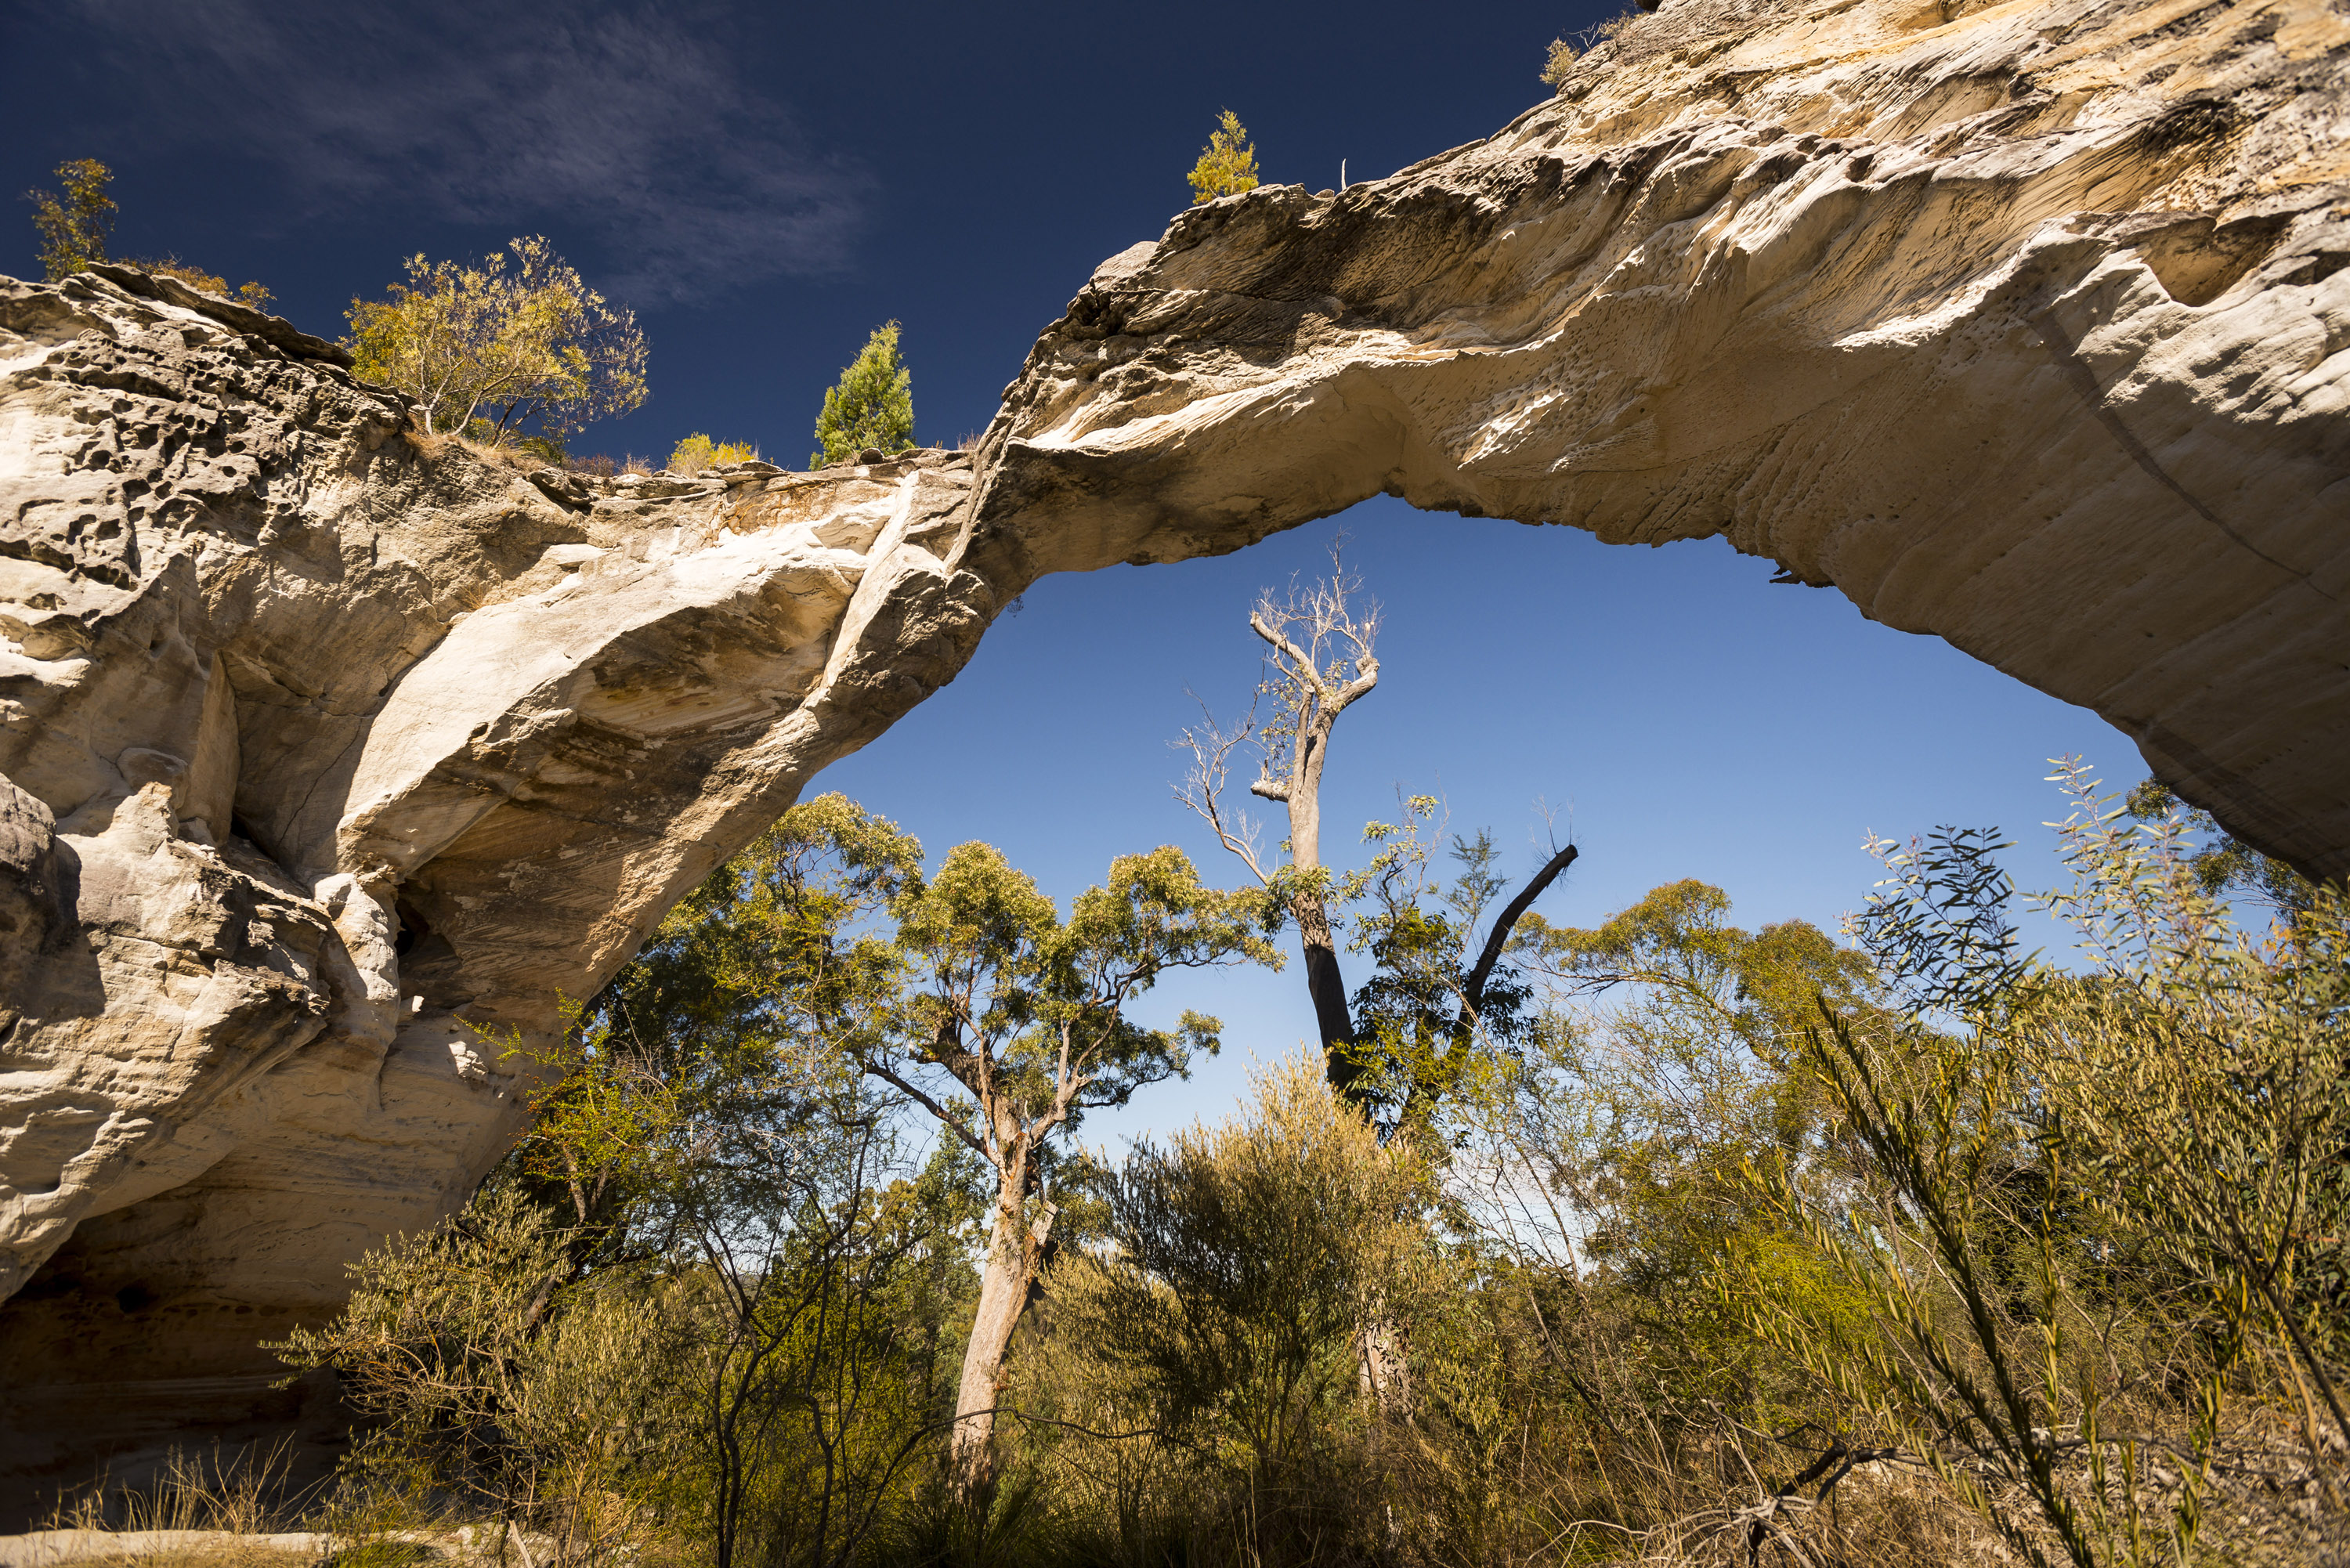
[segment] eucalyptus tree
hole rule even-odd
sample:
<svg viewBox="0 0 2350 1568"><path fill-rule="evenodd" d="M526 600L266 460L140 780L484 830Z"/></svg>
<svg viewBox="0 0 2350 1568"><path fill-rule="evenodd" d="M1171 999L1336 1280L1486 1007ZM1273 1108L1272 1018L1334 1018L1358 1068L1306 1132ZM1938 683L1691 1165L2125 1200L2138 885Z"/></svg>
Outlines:
<svg viewBox="0 0 2350 1568"><path fill-rule="evenodd" d="M955 1397L950 1448L959 1482L972 1490L985 1485L1003 1359L1048 1251L1056 1210L1049 1187L1057 1147L1089 1109L1123 1105L1140 1088L1187 1073L1194 1053L1219 1047L1219 1022L1187 1011L1172 1030L1144 1027L1127 1013L1166 971L1280 958L1264 935L1273 912L1261 893L1208 888L1182 852L1170 846L1116 859L1104 884L1078 896L1066 919L1032 880L985 843L960 845L926 878L918 841L836 794L797 805L682 911L705 935L690 947L658 944L639 969L637 1012L663 1011L671 1033L702 1041L696 1054L730 1062L719 1079L747 1087L795 1041L813 1044L934 1119L947 1137L979 1158L994 1179L980 1294Z"/></svg>
<svg viewBox="0 0 2350 1568"><path fill-rule="evenodd" d="M676 1282L674 1312L691 1321L693 1346L668 1379L691 1412L691 1482L666 1505L705 1540L714 1566L832 1567L853 1559L901 1490L900 1479L936 1442L939 1408L920 1341L952 1311L930 1284L960 1263L964 1241L954 1216L909 1179L893 1096L854 1071L861 1045L894 1026L909 969L888 929L889 906L920 880L920 845L836 794L799 806L696 888L581 1015L515 1161L524 1182L559 1214L577 1274L646 1263Z"/></svg>
<svg viewBox="0 0 2350 1568"><path fill-rule="evenodd" d="M1551 845L1544 863L1494 910L1509 886L1498 868L1502 857L1489 831L1452 837L1448 853L1461 868L1451 887L1440 887L1430 872L1435 846L1422 835L1438 810L1432 796L1408 798L1404 825L1370 824L1365 836L1382 848L1361 879L1368 909L1358 919L1352 947L1371 956L1376 969L1352 1000L1360 1039L1356 1058L1373 1074L1357 1081L1356 1098L1398 1134L1424 1136L1442 1102L1457 1093L1481 1046L1515 1049L1536 1025L1533 987L1513 957L1523 927L1547 930L1532 906L1580 855L1576 845Z"/></svg>
<svg viewBox="0 0 2350 1568"><path fill-rule="evenodd" d="M1047 1186L1054 1147L1093 1108L1123 1105L1143 1086L1186 1075L1194 1054L1219 1048L1219 1021L1188 1010L1173 1030L1146 1028L1126 1012L1168 971L1280 959L1265 937L1267 901L1252 891L1223 892L1203 886L1188 858L1173 846L1117 858L1105 883L1080 894L1065 921L1048 898L992 846L972 842L951 851L935 876L896 905L898 944L920 978L903 1012L903 1027L860 1048L860 1068L897 1087L993 1169L995 1189L980 1294L958 1389L951 1456L958 1486L979 1493L993 1477L992 1439L1005 1355L1045 1261L1056 1210Z"/></svg>

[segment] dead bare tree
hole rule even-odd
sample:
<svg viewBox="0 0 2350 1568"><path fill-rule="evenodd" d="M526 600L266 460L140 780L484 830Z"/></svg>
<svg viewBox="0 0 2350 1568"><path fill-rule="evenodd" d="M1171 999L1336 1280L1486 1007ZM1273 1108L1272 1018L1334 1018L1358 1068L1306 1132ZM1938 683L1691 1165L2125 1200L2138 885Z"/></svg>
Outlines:
<svg viewBox="0 0 2350 1568"><path fill-rule="evenodd" d="M1250 615L1250 628L1265 643L1264 675L1248 716L1227 732L1208 715L1177 742L1191 751L1194 764L1177 797L1208 823L1220 840L1281 903L1299 929L1305 978L1332 1084L1344 1096L1359 1075L1356 1037L1328 909L1336 883L1321 860L1319 791L1331 735L1340 714L1376 687L1379 670L1374 649L1381 614L1376 601L1357 603L1360 580L1346 573L1338 548L1333 548L1331 577L1280 596L1266 590ZM1286 864L1267 861L1253 820L1223 801L1232 756L1242 751L1254 751L1260 767L1249 793L1283 805L1287 813ZM1258 716L1270 702L1271 717Z"/></svg>

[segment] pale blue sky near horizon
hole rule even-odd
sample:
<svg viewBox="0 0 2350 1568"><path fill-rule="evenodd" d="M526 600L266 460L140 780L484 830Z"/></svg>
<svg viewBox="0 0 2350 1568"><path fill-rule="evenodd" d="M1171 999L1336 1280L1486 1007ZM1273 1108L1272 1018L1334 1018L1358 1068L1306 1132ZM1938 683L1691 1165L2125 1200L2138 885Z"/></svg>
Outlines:
<svg viewBox="0 0 2350 1568"><path fill-rule="evenodd" d="M1491 132L1538 100L1546 43L1620 9L1620 0L1501 0L1431 27L1425 7L1367 0L1343 14L1290 0L1190 0L1107 8L1058 0L988 9L908 0L881 24L841 5L415 1L397 11L315 7L291 0L0 0L0 177L11 192L49 183L58 161L96 155L116 170L116 254L172 254L276 290L278 309L308 331L338 335L350 298L382 294L408 255L480 256L517 234L545 234L599 286L638 309L652 343L652 401L577 442L581 450L662 453L690 431L756 442L782 463L803 462L821 392L881 320L903 321L921 440L944 443L983 427L1035 337L1105 257L1160 232L1189 198L1181 175L1225 106L1254 131L1268 180L1319 187L1378 175ZM1231 556L1043 580L992 631L966 672L886 735L818 778L895 818L935 854L973 836L996 842L1065 904L1125 851L1178 843L1214 878L1243 875L1170 796L1184 763L1168 744L1197 713L1187 685L1224 713L1245 708L1258 663L1244 616L1258 589L1323 571L1334 532L1387 615L1380 690L1347 716L1332 753L1326 853L1342 861L1365 820L1395 815L1397 790L1441 794L1456 828L1492 827L1521 877L1535 859L1538 800L1571 822L1584 857L1540 907L1554 920L1589 924L1665 880L1696 876L1725 887L1745 925L1799 917L1831 929L1876 876L1860 842L1953 823L2002 825L2020 842L2008 859L2025 888L2054 882L2047 757L2084 753L2117 786L2145 774L2131 743L2094 715L2037 693L1938 641L1873 625L1836 593L1768 583L1773 566L1711 542L1624 549L1573 530L1419 514L1383 497ZM1084 1131L1097 1145L1230 1109L1252 1061L1285 1054L1311 1031L1295 967L1170 980L1145 1006L1162 1021L1192 1005L1225 1019L1225 1054ZM0 271L37 274L22 204Z"/></svg>

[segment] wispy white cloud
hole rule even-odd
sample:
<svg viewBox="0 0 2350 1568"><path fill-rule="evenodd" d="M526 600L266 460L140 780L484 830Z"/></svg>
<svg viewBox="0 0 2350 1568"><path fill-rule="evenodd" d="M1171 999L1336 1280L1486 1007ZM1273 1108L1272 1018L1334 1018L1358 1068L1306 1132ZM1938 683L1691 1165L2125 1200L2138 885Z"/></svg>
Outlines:
<svg viewBox="0 0 2350 1568"><path fill-rule="evenodd" d="M844 264L870 180L853 161L812 148L780 101L748 80L717 19L691 7L530 6L452 0L404 0L400 5L327 5L297 0L81 0L81 14L156 89L175 126L282 164L307 195L327 206L352 203L407 208L446 220L582 237L601 258L600 279L615 296L640 304L700 297L782 274L825 272Z"/></svg>

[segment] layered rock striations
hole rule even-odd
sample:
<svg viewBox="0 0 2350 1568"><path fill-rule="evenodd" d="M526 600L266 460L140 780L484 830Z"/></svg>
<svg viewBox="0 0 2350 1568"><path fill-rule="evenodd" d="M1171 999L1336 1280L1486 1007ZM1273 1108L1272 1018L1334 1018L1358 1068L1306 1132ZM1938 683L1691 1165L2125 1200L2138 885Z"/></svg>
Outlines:
<svg viewBox="0 0 2350 1568"><path fill-rule="evenodd" d="M791 475L764 467L616 483L504 467L405 433L406 409L317 338L165 280L109 269L0 296L0 1275L7 1462L24 1496L140 1444L301 1418L255 1340L338 1301L345 1261L460 1202L525 1115L532 1054L685 890L790 802L806 781L955 675L997 608L1041 574L1222 552L1385 491L1432 510L1577 524L1620 543L1721 535L1900 628L1932 633L2130 732L2158 772L2256 844L2331 876L2350 867L2350 17L2315 3L1671 4L1586 57L1558 94L1488 140L1338 193L1274 187L1200 207L1102 267L1038 344L979 448Z"/></svg>

